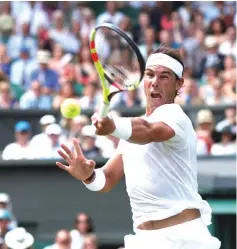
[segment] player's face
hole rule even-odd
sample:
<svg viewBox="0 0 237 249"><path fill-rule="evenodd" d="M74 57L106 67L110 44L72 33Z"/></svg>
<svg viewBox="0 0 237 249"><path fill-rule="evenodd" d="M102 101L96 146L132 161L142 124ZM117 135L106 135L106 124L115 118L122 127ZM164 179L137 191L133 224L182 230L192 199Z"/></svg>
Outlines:
<svg viewBox="0 0 237 249"><path fill-rule="evenodd" d="M169 69L163 66L157 66L153 65L155 66L149 66L146 70L144 76L144 82L145 92L147 99L147 114L150 114L158 107L165 104L173 103L176 95L176 92L182 87L183 83L183 78L179 79L177 79L176 75Z"/></svg>

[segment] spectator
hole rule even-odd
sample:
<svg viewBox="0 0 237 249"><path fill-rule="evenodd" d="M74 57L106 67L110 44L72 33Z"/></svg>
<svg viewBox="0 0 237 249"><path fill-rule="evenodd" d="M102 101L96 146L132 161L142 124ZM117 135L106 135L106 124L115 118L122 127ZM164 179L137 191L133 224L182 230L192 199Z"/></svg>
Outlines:
<svg viewBox="0 0 237 249"><path fill-rule="evenodd" d="M137 91L138 90L134 90L132 91L128 91L124 92L118 96L120 97L120 98L118 102L114 105L113 104L113 108L136 108L141 107L141 101L138 96Z"/></svg>
<svg viewBox="0 0 237 249"><path fill-rule="evenodd" d="M44 27L49 28L50 24L49 16L48 15L44 9L43 2L37 1L25 1L23 2L13 3L13 7L15 5L14 11L15 13L14 17L16 18L16 30L19 31L19 27L18 26L26 22L30 24L30 33L33 37L37 34L39 27ZM21 13L21 15L18 14Z"/></svg>
<svg viewBox="0 0 237 249"><path fill-rule="evenodd" d="M59 109L61 104L65 99L70 98L77 100L79 104L79 98L76 94L74 90L73 86L71 82L65 82L62 86L58 95L55 96L53 102L53 108L55 109Z"/></svg>
<svg viewBox="0 0 237 249"><path fill-rule="evenodd" d="M70 30L72 34L76 39L80 41L80 36L81 24L79 20L72 18L71 21Z"/></svg>
<svg viewBox="0 0 237 249"><path fill-rule="evenodd" d="M195 41L196 43L192 49L189 53L191 56L191 58L189 60L187 57L187 60L191 61L191 66L192 66L194 78L198 78L198 75L200 68L199 68L201 63L204 58L206 53L205 48L204 42L205 38L205 31L200 29L197 29L195 33Z"/></svg>
<svg viewBox="0 0 237 249"><path fill-rule="evenodd" d="M53 56L49 63L49 67L57 72L60 78L60 84L64 79L65 81L65 77L68 74L72 74L73 78L74 76L74 65L69 65L72 59L72 55L68 53L66 55L62 47L58 44L54 44L53 47ZM72 80L74 79L72 78L68 78ZM70 76L72 75L68 75Z"/></svg>
<svg viewBox="0 0 237 249"><path fill-rule="evenodd" d="M155 31L154 29L150 27L145 30L144 37L144 43L139 46L139 49L142 54L145 60L146 59L147 59L150 54L158 47L158 44L156 42Z"/></svg>
<svg viewBox="0 0 237 249"><path fill-rule="evenodd" d="M87 9L87 3L82 1L80 2L76 2L76 3L73 9L71 17L71 20L75 20L80 23L84 22L83 21L83 12L86 7Z"/></svg>
<svg viewBox="0 0 237 249"><path fill-rule="evenodd" d="M95 27L96 22L95 15L92 9L88 8L84 8L83 13L82 11L83 18L81 24L80 33L80 37L84 37L89 38L91 30Z"/></svg>
<svg viewBox="0 0 237 249"><path fill-rule="evenodd" d="M68 82L76 83L75 74L75 64L73 62L73 55L69 53L67 53L61 58L59 66L61 68L60 81L60 85L61 85L65 82L70 81Z"/></svg>
<svg viewBox="0 0 237 249"><path fill-rule="evenodd" d="M202 99L203 99L205 104L214 106L217 105L224 105L233 103L233 101L223 95L223 83L221 79L219 78L214 78L211 82L211 84L203 86L201 93Z"/></svg>
<svg viewBox="0 0 237 249"><path fill-rule="evenodd" d="M178 13L179 13L181 18L184 25L185 26L187 27L190 23L193 11L192 6L192 2L188 1L185 1L183 6L182 6L178 9Z"/></svg>
<svg viewBox="0 0 237 249"><path fill-rule="evenodd" d="M173 12L171 16L172 22L172 28L174 44L175 42L179 48L180 44L181 45L185 36L185 31L183 23L179 13L177 12Z"/></svg>
<svg viewBox="0 0 237 249"><path fill-rule="evenodd" d="M136 43L140 45L144 43L145 43L144 36L145 38L145 33L147 28L151 27L151 23L149 13L142 11L139 13L138 20L138 24L136 24L134 25L133 34L133 39Z"/></svg>
<svg viewBox="0 0 237 249"><path fill-rule="evenodd" d="M63 57L64 53L65 54L63 49L61 45L56 43L53 46L53 51L52 55L53 55L49 62L49 68L55 71L60 75L61 75L62 71L62 66L61 68L60 62Z"/></svg>
<svg viewBox="0 0 237 249"><path fill-rule="evenodd" d="M234 24L234 19L236 12L236 6L234 2L232 1L230 2L225 2L225 13L223 19L227 27L228 27Z"/></svg>
<svg viewBox="0 0 237 249"><path fill-rule="evenodd" d="M61 118L59 122L59 124L62 129L62 136L64 136L65 140L66 141L70 144L72 145L72 140L70 140L68 139L70 132L71 125L73 121L73 119L71 118L66 118L62 116L61 117Z"/></svg>
<svg viewBox="0 0 237 249"><path fill-rule="evenodd" d="M205 52L204 40L205 38L205 31L200 29L197 29L194 35L184 38L183 44L183 48L186 52L186 56L184 57L188 63L186 66L192 68L193 74L194 77L197 78L197 76L200 70L200 64L206 53Z"/></svg>
<svg viewBox="0 0 237 249"><path fill-rule="evenodd" d="M148 10L150 7L151 9L155 7L156 2L154 1L129 1L128 4L134 8L140 10ZM119 4L123 4L127 2L123 1Z"/></svg>
<svg viewBox="0 0 237 249"><path fill-rule="evenodd" d="M4 243L4 240L8 231L10 231L9 225L11 220L11 216L10 212L6 209L0 209L0 245L1 247Z"/></svg>
<svg viewBox="0 0 237 249"><path fill-rule="evenodd" d="M71 233L72 241L72 247L75 248L79 249L83 249L84 242L85 236L95 231L94 230L92 219L86 214L84 213L80 213L76 216L75 225L75 229L71 230L70 235Z"/></svg>
<svg viewBox="0 0 237 249"><path fill-rule="evenodd" d="M41 159L53 159L60 158L60 157L57 151L60 147L60 145L63 141L64 139L62 136L62 131L61 127L57 124L50 124L45 130L45 132L47 135L49 139L49 143L45 144L44 145L40 150L35 151L34 156L34 158Z"/></svg>
<svg viewBox="0 0 237 249"><path fill-rule="evenodd" d="M209 23L216 18L217 18L221 15L220 10L218 7L216 3L218 2L210 2L204 1L206 2L194 2L195 7L199 9L202 14L203 14L205 18L205 22Z"/></svg>
<svg viewBox="0 0 237 249"><path fill-rule="evenodd" d="M36 35L38 42L38 48L39 50L43 50L52 51L52 41L50 39L49 35L49 31L46 27L42 26L40 26L38 30Z"/></svg>
<svg viewBox="0 0 237 249"><path fill-rule="evenodd" d="M218 143L214 143L211 148L211 155L217 156L224 155L236 155L236 144L233 140L233 135L231 129L231 127L226 127L221 130L221 141Z"/></svg>
<svg viewBox="0 0 237 249"><path fill-rule="evenodd" d="M9 39L7 47L8 49L8 54L10 57L10 58L14 60L19 58L22 47L28 50L29 56L31 58L35 57L37 50L37 44L35 38L34 38L30 35L29 28L30 30L30 25L29 21L26 21L21 24L21 32L18 34L13 34Z"/></svg>
<svg viewBox="0 0 237 249"><path fill-rule="evenodd" d="M13 214L12 205L12 203L9 195L5 193L0 193L0 209L6 209L11 215L11 220L9 224L9 228L10 230L16 228L17 226L17 221Z"/></svg>
<svg viewBox="0 0 237 249"><path fill-rule="evenodd" d="M98 245L97 238L95 234L89 234L85 236L84 244L83 249L98 249Z"/></svg>
<svg viewBox="0 0 237 249"><path fill-rule="evenodd" d="M60 1L58 5L59 9L64 13L64 19L65 27L69 28L70 26L71 17L73 12L74 4L73 2L64 1Z"/></svg>
<svg viewBox="0 0 237 249"><path fill-rule="evenodd" d="M132 39L131 26L131 19L129 17L125 16L124 17L121 21L119 25L119 28L124 31L125 34Z"/></svg>
<svg viewBox="0 0 237 249"><path fill-rule="evenodd" d="M43 249L70 249L74 248L72 246L72 239L69 231L65 230L59 230L56 235L54 244L50 245L51 246L47 246Z"/></svg>
<svg viewBox="0 0 237 249"><path fill-rule="evenodd" d="M207 150L208 154L210 153L211 147L213 143L212 133L214 128L214 118L212 112L208 109L201 109L197 114L197 126L196 130L198 142L201 140L205 143Z"/></svg>
<svg viewBox="0 0 237 249"><path fill-rule="evenodd" d="M230 80L230 77L233 77L236 71L236 65L235 58L233 56L229 55L227 55L226 57L225 55L224 64L224 69L221 73L220 71L220 75L226 83L227 82Z"/></svg>
<svg viewBox="0 0 237 249"><path fill-rule="evenodd" d="M91 82L97 81L98 77L95 70L94 65L93 65L91 56L90 51L88 47L89 46L85 47L82 46L80 51L79 54L79 61L75 66L76 75L76 79L79 84L81 84L85 85Z"/></svg>
<svg viewBox="0 0 237 249"><path fill-rule="evenodd" d="M22 227L18 227L8 232L5 237L5 243L7 247L7 249L32 249L32 248L34 241L34 237Z"/></svg>
<svg viewBox="0 0 237 249"><path fill-rule="evenodd" d="M159 34L159 38L160 44L164 44L168 46L171 46L173 48L177 48L179 47L179 43L178 45L175 41L174 43L173 36L173 35L171 31L167 30L161 30Z"/></svg>
<svg viewBox="0 0 237 249"><path fill-rule="evenodd" d="M18 103L16 99L12 96L10 86L8 82L3 82L5 81L1 82L0 83L0 109L14 109L18 107Z"/></svg>
<svg viewBox="0 0 237 249"><path fill-rule="evenodd" d="M67 136L67 140L70 141L71 141L72 138L77 137L80 141L81 139L81 131L83 127L90 124L90 121L88 117L84 115L79 115L71 120L71 122L69 130Z"/></svg>
<svg viewBox="0 0 237 249"><path fill-rule="evenodd" d="M98 83L94 82L91 82L85 86L84 91L83 97L79 100L79 103L82 109L88 109L86 108L96 109L98 106L102 101L102 96L100 92L99 93L99 88Z"/></svg>
<svg viewBox="0 0 237 249"><path fill-rule="evenodd" d="M224 96L225 96L230 99L231 103L236 103L236 98L237 100L236 93L236 70L232 70L227 76L226 74L224 80L225 80L223 88L223 92Z"/></svg>
<svg viewBox="0 0 237 249"><path fill-rule="evenodd" d="M162 6L161 9L162 7L161 22L160 20L161 24L161 29L166 30L171 30L172 28L172 22L171 18L172 10L172 2L162 2Z"/></svg>
<svg viewBox="0 0 237 249"><path fill-rule="evenodd" d="M39 50L37 53L37 60L40 66L39 68L32 72L31 79L31 81L38 81L43 86L45 86L49 88L53 91L55 91L57 92L59 88L59 77L56 71L50 69L48 64L50 60L50 54L48 51L44 50Z"/></svg>
<svg viewBox="0 0 237 249"><path fill-rule="evenodd" d="M65 27L64 22L64 13L60 10L55 10L53 14L53 22L54 28L52 28L49 32L49 37L56 43L60 44L64 50L66 52L75 53L79 50L80 46L79 40Z"/></svg>
<svg viewBox="0 0 237 249"><path fill-rule="evenodd" d="M5 75L0 69L0 82L4 81L8 82L8 78L7 75Z"/></svg>
<svg viewBox="0 0 237 249"><path fill-rule="evenodd" d="M5 74L9 76L10 74L11 61L9 56L7 54L7 49L5 45L0 43L0 71L1 71Z"/></svg>
<svg viewBox="0 0 237 249"><path fill-rule="evenodd" d="M223 70L223 65L224 57L218 53L218 45L217 40L213 37L209 37L211 36L205 38L205 40L206 54L202 61L201 62L200 72L198 76L199 77L201 77L203 74L206 68L212 67L216 67L219 70Z"/></svg>
<svg viewBox="0 0 237 249"><path fill-rule="evenodd" d="M86 158L96 158L97 156L101 156L101 151L96 145L96 140L95 127L92 125L87 125L82 128L81 133L82 138L81 141L81 146L83 154Z"/></svg>
<svg viewBox="0 0 237 249"><path fill-rule="evenodd" d="M10 73L10 79L11 83L19 86L24 89L28 89L30 87L31 79L32 72L38 68L38 66L36 60L29 57L29 50L26 48L22 47L20 50L20 58L13 63L12 62Z"/></svg>
<svg viewBox="0 0 237 249"><path fill-rule="evenodd" d="M221 132L224 128L229 127L232 132L233 135L236 135L236 108L234 107L229 107L225 109L225 119L217 123L216 128L215 128L217 132Z"/></svg>
<svg viewBox="0 0 237 249"><path fill-rule="evenodd" d="M5 45L7 44L10 36L11 36L14 26L14 20L8 11L5 12L3 7L2 9L1 7L0 24L0 43L1 43Z"/></svg>
<svg viewBox="0 0 237 249"><path fill-rule="evenodd" d="M118 11L117 4L117 2L113 1L107 1L106 4L105 9L106 7L106 11L100 14L97 18L97 23L98 25L103 23L108 22L113 24L117 26L119 26L119 25L122 20L124 16L124 14Z"/></svg>
<svg viewBox="0 0 237 249"><path fill-rule="evenodd" d="M49 143L50 143L49 137L48 136L45 131L47 127L51 124L54 124L56 121L55 117L52 115L44 115L40 120L39 122L41 127L41 133L34 136L32 138L30 142L32 147L35 149L33 150L37 150L37 148L41 148Z"/></svg>
<svg viewBox="0 0 237 249"><path fill-rule="evenodd" d="M182 105L188 106L193 105L201 105L204 103L202 99L199 97L198 86L196 82L196 81L191 78L186 78L183 87L180 94L176 97L175 102L176 103Z"/></svg>
<svg viewBox="0 0 237 249"><path fill-rule="evenodd" d="M222 43L226 38L225 36L226 26L224 21L220 18L217 18L213 20L212 21L210 25L208 34L212 37L217 41L218 45Z"/></svg>
<svg viewBox="0 0 237 249"><path fill-rule="evenodd" d="M16 141L12 143L11 143L4 148L2 155L2 159L5 160L14 160L27 159L31 159L32 157L32 149L30 145L31 126L29 122L25 121L20 121L16 123L15 128L15 137Z"/></svg>
<svg viewBox="0 0 237 249"><path fill-rule="evenodd" d="M205 71L205 75L201 78L199 82L200 88L200 92L201 96L212 94L212 93L213 92L209 93L211 88L212 81L219 78L218 71L216 67L207 67Z"/></svg>
<svg viewBox="0 0 237 249"><path fill-rule="evenodd" d="M40 82L36 81L33 81L31 85L31 88L22 95L20 99L19 107L22 109L35 109L48 110L52 109L52 99L51 92L50 88L48 91L47 87L42 86ZM44 94L45 92L46 90L46 94Z"/></svg>

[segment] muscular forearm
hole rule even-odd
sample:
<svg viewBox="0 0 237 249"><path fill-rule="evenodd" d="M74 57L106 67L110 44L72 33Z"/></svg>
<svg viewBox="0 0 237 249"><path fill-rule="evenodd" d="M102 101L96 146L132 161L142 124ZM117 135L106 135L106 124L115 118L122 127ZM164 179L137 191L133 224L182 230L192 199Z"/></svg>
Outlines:
<svg viewBox="0 0 237 249"><path fill-rule="evenodd" d="M145 120L141 118L133 118L131 119L132 125L132 135L129 139L128 141L132 143L141 144L146 144L152 142L153 140L151 129L152 129L152 125L150 124Z"/></svg>
<svg viewBox="0 0 237 249"><path fill-rule="evenodd" d="M152 124L147 122L147 121L142 118L133 118L131 119L132 125L132 134L128 141L132 143L141 144L147 144L153 142L162 142L168 140L174 136L175 134L173 130L169 126L162 122L152 123Z"/></svg>

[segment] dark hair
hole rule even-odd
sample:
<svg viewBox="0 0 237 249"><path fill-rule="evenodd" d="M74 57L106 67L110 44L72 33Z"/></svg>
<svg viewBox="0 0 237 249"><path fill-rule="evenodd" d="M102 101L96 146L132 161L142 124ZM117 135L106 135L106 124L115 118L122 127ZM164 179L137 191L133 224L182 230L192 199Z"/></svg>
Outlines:
<svg viewBox="0 0 237 249"><path fill-rule="evenodd" d="M224 21L220 18L214 18L216 19L212 20L207 31L207 34L213 35L214 33L213 27L215 22L219 22L219 23L221 27L221 34L225 33L226 29L226 25Z"/></svg>
<svg viewBox="0 0 237 249"><path fill-rule="evenodd" d="M173 48L166 45L163 45L163 44L159 46L153 53L153 54L158 53L162 53L168 55L176 60L182 64L184 70L184 64L183 61L183 60L179 49L173 49ZM178 93L180 92L176 91L176 96L180 94ZM180 78L175 74L177 80ZM184 71L183 69L183 73Z"/></svg>
<svg viewBox="0 0 237 249"><path fill-rule="evenodd" d="M80 213L78 214L77 215L75 221L75 227L77 225L77 221L79 216L81 215L79 214L83 214L87 217L88 227L87 233L93 233L94 231L94 226L93 221L91 217L84 213Z"/></svg>
<svg viewBox="0 0 237 249"><path fill-rule="evenodd" d="M159 46L153 53L153 54L158 53L162 53L168 55L176 60L181 63L184 68L184 65L181 54L179 49L174 49L166 45L163 45L163 44Z"/></svg>

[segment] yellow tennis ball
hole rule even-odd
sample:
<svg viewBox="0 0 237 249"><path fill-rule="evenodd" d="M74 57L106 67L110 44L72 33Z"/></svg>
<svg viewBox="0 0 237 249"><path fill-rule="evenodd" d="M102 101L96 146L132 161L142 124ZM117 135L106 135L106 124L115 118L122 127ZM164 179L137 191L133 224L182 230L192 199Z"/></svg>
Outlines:
<svg viewBox="0 0 237 249"><path fill-rule="evenodd" d="M69 99L65 99L61 104L60 110L62 114L65 118L73 118L80 114L81 110L81 109L78 103L78 102L74 99L67 98Z"/></svg>

